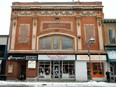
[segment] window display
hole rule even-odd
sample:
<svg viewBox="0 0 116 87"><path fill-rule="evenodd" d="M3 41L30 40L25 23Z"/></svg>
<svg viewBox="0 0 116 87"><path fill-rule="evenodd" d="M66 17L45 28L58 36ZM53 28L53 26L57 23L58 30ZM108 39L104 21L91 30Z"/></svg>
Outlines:
<svg viewBox="0 0 116 87"><path fill-rule="evenodd" d="M39 70L39 78L44 78L48 77L48 74L50 78L50 62L48 61L42 61L41 63L40 61Z"/></svg>
<svg viewBox="0 0 116 87"><path fill-rule="evenodd" d="M49 79L53 79L57 78L55 79L60 78L64 79L69 78L74 78L75 76L75 68L73 67L75 67L74 63L75 65L74 61L40 61L39 64L39 78Z"/></svg>

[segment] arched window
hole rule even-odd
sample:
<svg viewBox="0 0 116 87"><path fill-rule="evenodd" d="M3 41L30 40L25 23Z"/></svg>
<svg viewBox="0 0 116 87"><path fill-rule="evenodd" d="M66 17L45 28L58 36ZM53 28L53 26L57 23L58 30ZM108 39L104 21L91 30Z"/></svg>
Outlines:
<svg viewBox="0 0 116 87"><path fill-rule="evenodd" d="M60 49L65 50L72 50L73 48L73 38L68 37L64 36L50 36L48 37L44 37L40 38L40 49L45 50L62 50Z"/></svg>

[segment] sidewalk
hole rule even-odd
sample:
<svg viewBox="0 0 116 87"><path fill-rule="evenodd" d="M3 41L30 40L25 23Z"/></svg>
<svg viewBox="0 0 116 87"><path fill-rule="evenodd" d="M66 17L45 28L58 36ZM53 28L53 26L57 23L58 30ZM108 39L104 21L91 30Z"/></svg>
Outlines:
<svg viewBox="0 0 116 87"><path fill-rule="evenodd" d="M0 87L116 87L116 83L99 82L93 81L87 82L19 82L11 81L13 82L9 81L0 81Z"/></svg>

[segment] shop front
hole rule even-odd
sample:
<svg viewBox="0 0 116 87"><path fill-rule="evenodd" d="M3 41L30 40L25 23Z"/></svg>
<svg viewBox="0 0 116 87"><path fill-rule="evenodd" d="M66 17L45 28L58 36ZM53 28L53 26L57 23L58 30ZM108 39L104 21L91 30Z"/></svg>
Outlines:
<svg viewBox="0 0 116 87"><path fill-rule="evenodd" d="M107 50L108 56L108 57L107 61L109 66L108 66L110 70L110 80L112 81L116 81L116 50Z"/></svg>
<svg viewBox="0 0 116 87"><path fill-rule="evenodd" d="M38 69L39 67L38 72L38 79L41 80L74 80L75 78L75 55L38 55L38 59L39 63L38 66L39 64Z"/></svg>
<svg viewBox="0 0 116 87"><path fill-rule="evenodd" d="M76 65L75 70L76 68L76 81L85 81L90 80L90 71L91 73L92 79L97 81L101 81L105 80L106 65L106 55L92 55L91 54L90 59L89 59L88 55L77 55ZM90 67L89 65L90 63Z"/></svg>
<svg viewBox="0 0 116 87"><path fill-rule="evenodd" d="M30 77L30 75L28 71L31 71L33 67L33 63L32 65L33 61L36 62L37 58L37 55L21 55L17 54L19 55L9 55L7 63L7 78L11 80L12 79L16 79L21 80L21 79L25 80ZM24 78L21 77L22 75L23 77ZM36 66L35 67L36 69ZM32 75L31 76L32 78Z"/></svg>

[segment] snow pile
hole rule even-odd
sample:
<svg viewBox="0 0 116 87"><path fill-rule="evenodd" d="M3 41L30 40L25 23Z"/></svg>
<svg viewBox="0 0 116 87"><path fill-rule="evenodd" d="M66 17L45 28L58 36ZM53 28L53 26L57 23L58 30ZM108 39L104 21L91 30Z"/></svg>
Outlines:
<svg viewBox="0 0 116 87"><path fill-rule="evenodd" d="M36 87L116 87L116 83L112 83L100 82L93 81L87 82L24 82L26 81L22 82L10 81L0 81L0 86L6 85L11 86L9 85L16 86L20 86L25 87L23 86Z"/></svg>

